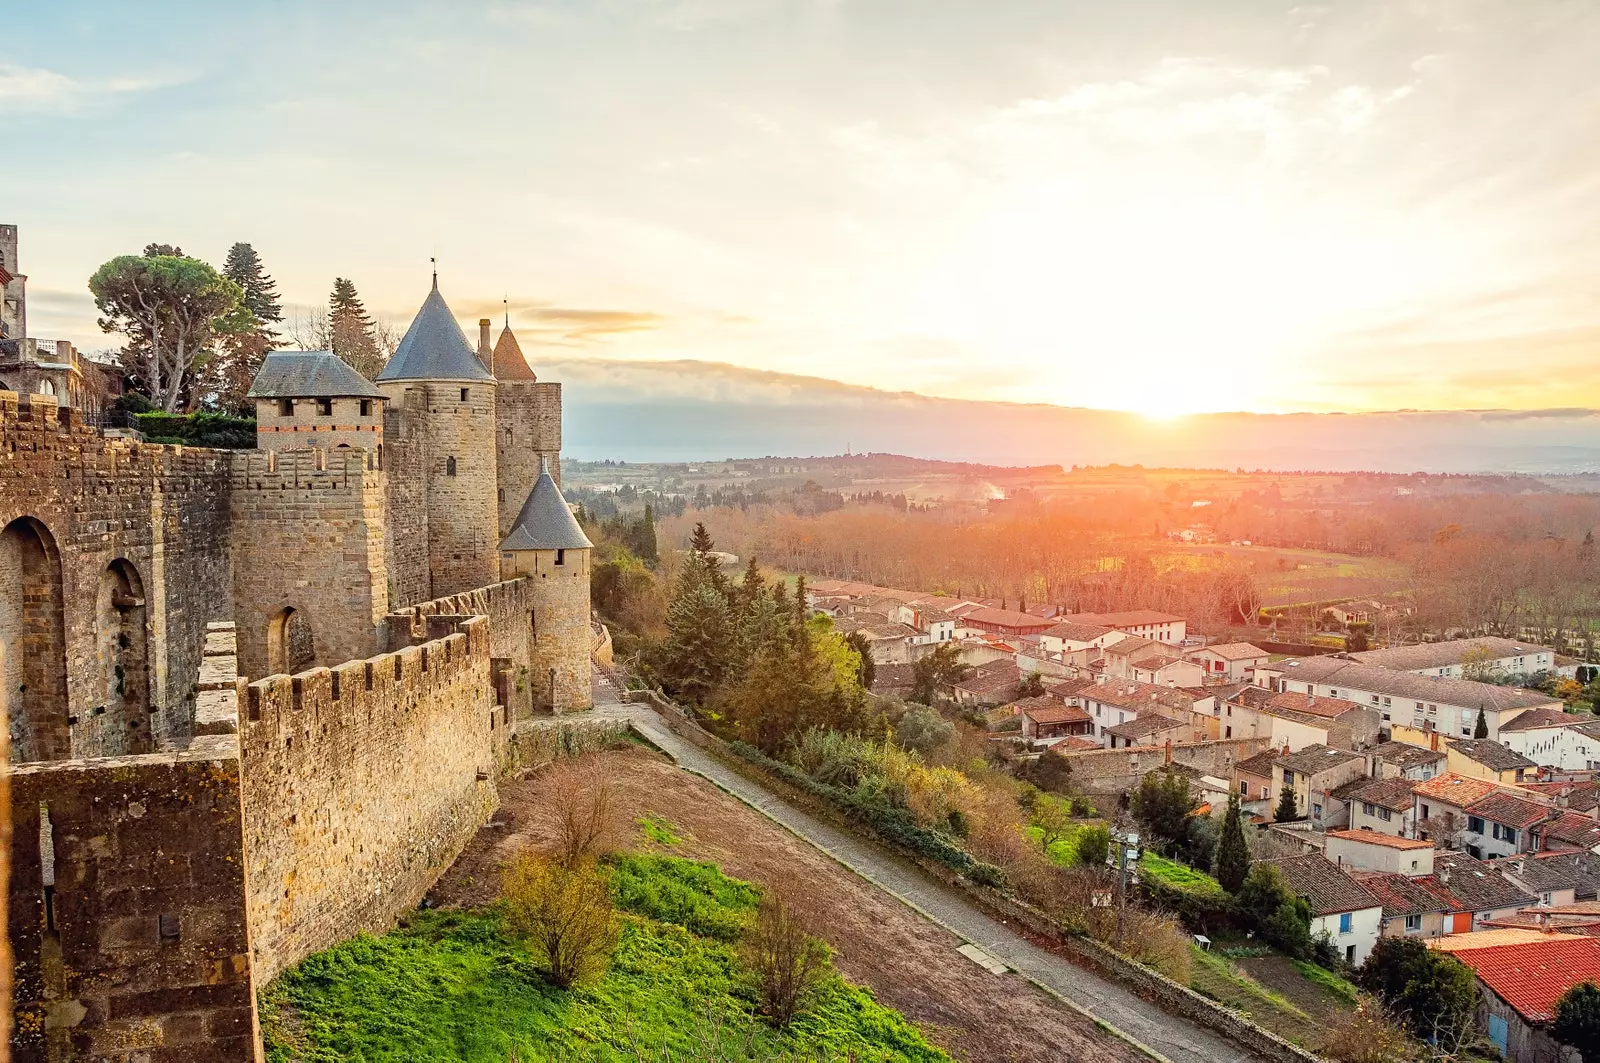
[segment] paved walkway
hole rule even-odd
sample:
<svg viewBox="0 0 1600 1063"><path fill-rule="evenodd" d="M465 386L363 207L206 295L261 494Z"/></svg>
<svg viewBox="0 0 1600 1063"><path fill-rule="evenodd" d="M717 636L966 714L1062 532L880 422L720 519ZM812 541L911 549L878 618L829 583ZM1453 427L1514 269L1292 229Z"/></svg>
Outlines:
<svg viewBox="0 0 1600 1063"><path fill-rule="evenodd" d="M1175 1063L1205 1063L1249 1057L1238 1045L1142 1000L1126 988L1039 948L982 910L955 889L928 877L913 865L793 807L763 787L731 769L671 731L654 709L645 704L623 704L605 678L596 674L595 713L623 718L685 769L709 779L914 909L1008 964L1013 969L1054 992L1147 1049Z"/></svg>

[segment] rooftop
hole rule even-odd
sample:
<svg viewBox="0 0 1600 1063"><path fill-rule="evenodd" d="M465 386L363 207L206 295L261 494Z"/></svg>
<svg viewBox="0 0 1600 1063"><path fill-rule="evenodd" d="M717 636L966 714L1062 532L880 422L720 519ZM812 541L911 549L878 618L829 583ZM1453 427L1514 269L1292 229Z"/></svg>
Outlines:
<svg viewBox="0 0 1600 1063"><path fill-rule="evenodd" d="M1579 936L1519 927L1473 931L1450 935L1427 942L1428 946L1437 951L1449 953L1462 953L1484 949L1543 942L1549 940L1561 940Z"/></svg>
<svg viewBox="0 0 1600 1063"><path fill-rule="evenodd" d="M345 397L385 399L384 393L358 373L331 350L323 351L272 351L267 353L246 396L252 398L322 398Z"/></svg>
<svg viewBox="0 0 1600 1063"><path fill-rule="evenodd" d="M1386 763L1398 766L1402 771L1415 767L1446 760L1447 756L1445 752L1398 741L1389 741L1374 747L1371 752Z"/></svg>
<svg viewBox="0 0 1600 1063"><path fill-rule="evenodd" d="M1420 675L1356 661L1343 653L1287 659L1273 666L1287 679L1327 685L1467 708L1482 707L1493 712L1558 705L1558 699L1538 692L1462 679Z"/></svg>
<svg viewBox="0 0 1600 1063"><path fill-rule="evenodd" d="M1511 720L1501 724L1501 731L1523 731L1546 728L1555 728L1595 722L1595 717L1587 714L1574 714L1552 706L1527 710Z"/></svg>
<svg viewBox="0 0 1600 1063"><path fill-rule="evenodd" d="M1133 720L1105 728L1105 733L1129 740L1134 740L1165 731L1187 726L1183 723L1157 714L1142 714Z"/></svg>
<svg viewBox="0 0 1600 1063"><path fill-rule="evenodd" d="M501 551L570 549L588 549L592 546L546 467L541 469L541 473L512 526L511 532L500 545Z"/></svg>
<svg viewBox="0 0 1600 1063"><path fill-rule="evenodd" d="M1362 778L1332 790L1332 796L1347 802L1363 802L1394 811L1409 811L1413 805L1414 782L1401 778Z"/></svg>
<svg viewBox="0 0 1600 1063"><path fill-rule="evenodd" d="M1047 629L1043 634L1067 641L1089 643L1104 636L1113 629L1108 627L1068 622L1060 622Z"/></svg>
<svg viewBox="0 0 1600 1063"><path fill-rule="evenodd" d="M1109 680L1090 688L1086 688L1078 693L1081 698L1093 700L1109 706L1136 711L1154 711L1163 707L1185 713L1192 712L1193 704L1191 697L1181 690L1125 680Z"/></svg>
<svg viewBox="0 0 1600 1063"><path fill-rule="evenodd" d="M981 607L965 613L961 619L975 625L989 624L998 627L1015 628L1035 632L1048 630L1053 625L1052 621L1030 613L990 607Z"/></svg>
<svg viewBox="0 0 1600 1063"><path fill-rule="evenodd" d="M1289 711L1326 719L1333 719L1353 710L1359 710L1364 707L1347 699L1310 695L1300 692L1286 691L1273 694L1261 707L1269 713L1275 711Z"/></svg>
<svg viewBox="0 0 1600 1063"><path fill-rule="evenodd" d="M1480 637L1349 653L1349 656L1363 663L1394 669L1409 671L1457 666L1475 658L1490 661L1541 653L1553 655L1555 650L1534 644L1495 637Z"/></svg>
<svg viewBox="0 0 1600 1063"><path fill-rule="evenodd" d="M1585 849L1560 852L1548 852L1506 858L1492 862L1505 873L1513 876L1529 889L1542 893L1571 888L1576 899L1593 899L1600 890L1600 856Z"/></svg>
<svg viewBox="0 0 1600 1063"><path fill-rule="evenodd" d="M1567 810L1559 813L1553 821L1542 826L1539 832L1547 845L1553 842L1588 849L1600 844L1600 824L1580 813Z"/></svg>
<svg viewBox="0 0 1600 1063"><path fill-rule="evenodd" d="M1269 749L1237 762L1234 766L1235 771L1258 776L1264 778L1271 778L1271 770L1274 762L1279 755L1278 751Z"/></svg>
<svg viewBox="0 0 1600 1063"><path fill-rule="evenodd" d="M439 291L437 280L390 359L377 378L379 382L402 380L454 380L491 382L495 379L479 359Z"/></svg>
<svg viewBox="0 0 1600 1063"><path fill-rule="evenodd" d="M1269 652L1246 642L1210 645L1195 649L1190 653L1209 653L1230 661L1250 660L1269 657Z"/></svg>
<svg viewBox="0 0 1600 1063"><path fill-rule="evenodd" d="M1544 1023L1552 1020L1556 1001L1574 985L1587 981L1600 981L1600 939L1589 937L1552 936L1540 941L1455 952L1457 959L1473 969L1480 981L1531 1023Z"/></svg>
<svg viewBox="0 0 1600 1063"><path fill-rule="evenodd" d="M1495 783L1450 772L1416 784L1413 792L1421 798L1438 800L1462 808L1495 792L1498 788Z"/></svg>
<svg viewBox="0 0 1600 1063"><path fill-rule="evenodd" d="M1099 626L1117 629L1140 626L1156 626L1184 622L1183 617L1152 610L1128 610L1118 612L1069 614L1059 618L1066 622Z"/></svg>
<svg viewBox="0 0 1600 1063"><path fill-rule="evenodd" d="M1517 769L1537 769L1537 763L1497 742L1487 739L1455 739L1447 741L1449 748L1495 772L1513 771Z"/></svg>
<svg viewBox="0 0 1600 1063"><path fill-rule="evenodd" d="M508 325L502 331L493 348L494 375L499 381L536 381L536 375L529 366L517 340Z"/></svg>
<svg viewBox="0 0 1600 1063"><path fill-rule="evenodd" d="M1165 644L1144 637L1127 637L1105 648L1107 656L1131 657L1147 652L1162 652L1167 648Z"/></svg>
<svg viewBox="0 0 1600 1063"><path fill-rule="evenodd" d="M1475 912L1523 906L1533 899L1532 894L1506 879L1493 866L1462 853L1440 852L1435 856L1435 870L1433 875L1417 880L1423 886L1449 904L1452 911Z"/></svg>
<svg viewBox="0 0 1600 1063"><path fill-rule="evenodd" d="M1394 872L1367 871L1351 869L1347 874L1380 901L1385 918L1407 915L1413 915L1447 910L1447 906L1443 900L1419 885L1407 876Z"/></svg>
<svg viewBox="0 0 1600 1063"><path fill-rule="evenodd" d="M1549 806L1519 797L1504 791L1497 791L1467 805L1466 810L1472 815L1518 829L1525 829L1556 815L1557 811Z"/></svg>
<svg viewBox="0 0 1600 1063"><path fill-rule="evenodd" d="M1373 845L1400 850L1417 850L1434 848L1433 842L1402 838L1367 829L1345 829L1326 832L1329 838L1338 838L1342 840Z"/></svg>
<svg viewBox="0 0 1600 1063"><path fill-rule="evenodd" d="M1302 856L1262 861L1278 868L1289 888L1309 902L1314 916L1322 916L1382 906L1380 900L1343 870L1318 852Z"/></svg>
<svg viewBox="0 0 1600 1063"><path fill-rule="evenodd" d="M1304 774L1313 775L1354 760L1364 761L1362 754L1320 744L1313 744L1295 752L1277 755L1274 759L1273 764Z"/></svg>

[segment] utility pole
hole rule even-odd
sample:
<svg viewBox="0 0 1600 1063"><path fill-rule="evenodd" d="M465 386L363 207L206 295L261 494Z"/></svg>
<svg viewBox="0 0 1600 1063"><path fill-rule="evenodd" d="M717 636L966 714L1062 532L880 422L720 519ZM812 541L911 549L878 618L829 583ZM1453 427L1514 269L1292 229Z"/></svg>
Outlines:
<svg viewBox="0 0 1600 1063"><path fill-rule="evenodd" d="M1118 890L1116 932L1115 937L1116 947L1119 952L1123 949L1124 919L1127 889L1128 861L1131 853L1136 861L1139 836L1136 832L1123 832L1120 828L1113 831L1113 839L1117 845L1116 864L1118 872Z"/></svg>

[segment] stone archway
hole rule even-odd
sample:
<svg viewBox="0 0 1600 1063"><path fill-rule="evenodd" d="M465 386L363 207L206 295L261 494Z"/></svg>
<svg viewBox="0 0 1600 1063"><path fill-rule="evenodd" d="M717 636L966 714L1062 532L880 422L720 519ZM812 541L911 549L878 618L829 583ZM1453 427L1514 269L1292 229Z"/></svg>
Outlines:
<svg viewBox="0 0 1600 1063"><path fill-rule="evenodd" d="M0 676L0 695L11 730L11 761L22 762L67 759L72 755L68 710L61 559L54 537L42 523L28 516L12 520L0 533L0 658L5 670Z"/></svg>
<svg viewBox="0 0 1600 1063"><path fill-rule="evenodd" d="M308 619L303 612L293 607L285 607L269 621L267 636L267 674L294 674L314 666L315 660L314 635Z"/></svg>
<svg viewBox="0 0 1600 1063"><path fill-rule="evenodd" d="M97 598L97 663L101 671L96 687L98 703L93 713L99 718L99 755L118 755L147 752L154 746L151 731L147 641L147 613L143 583L134 565L125 559L114 560L102 573Z"/></svg>

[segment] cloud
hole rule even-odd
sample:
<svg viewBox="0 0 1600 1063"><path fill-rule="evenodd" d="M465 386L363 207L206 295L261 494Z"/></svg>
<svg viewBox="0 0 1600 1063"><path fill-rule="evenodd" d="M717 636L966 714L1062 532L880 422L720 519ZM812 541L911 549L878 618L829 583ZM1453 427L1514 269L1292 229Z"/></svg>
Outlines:
<svg viewBox="0 0 1600 1063"><path fill-rule="evenodd" d="M568 346L589 345L617 335L652 331L667 327L672 319L652 311L554 306L535 300L520 298L516 300L467 299L457 303L455 309L460 317L469 321L486 317L497 322L509 311L513 331L529 334L539 342Z"/></svg>
<svg viewBox="0 0 1600 1063"><path fill-rule="evenodd" d="M182 80L117 77L91 81L78 80L50 70L0 62L0 107L32 111L70 111L96 100L178 84Z"/></svg>

